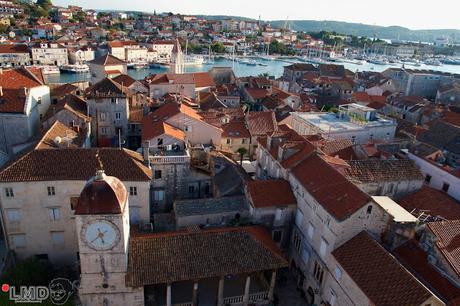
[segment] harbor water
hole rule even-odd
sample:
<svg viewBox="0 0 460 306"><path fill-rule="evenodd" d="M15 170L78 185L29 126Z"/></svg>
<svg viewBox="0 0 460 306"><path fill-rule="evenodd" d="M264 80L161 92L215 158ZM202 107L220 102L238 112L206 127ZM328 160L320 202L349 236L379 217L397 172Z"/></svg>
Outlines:
<svg viewBox="0 0 460 306"><path fill-rule="evenodd" d="M276 78L280 77L283 73L283 67L296 62L306 63L299 60L289 59L268 60L260 59L256 59L257 65L249 65L247 64L220 58L215 60L214 64L207 64L185 67L186 72L203 72L207 71L213 67L233 67L236 77L253 76L257 76L265 73ZM61 72L61 74L50 75L46 76L49 83L70 83L80 81L90 80L90 73L69 73ZM380 72L391 67L402 67L402 64L384 65L379 65L366 62L361 65L349 63L337 63L354 72L359 71L371 71ZM164 73L168 72L168 68L162 68L128 69L128 74L135 79L140 80L151 74ZM429 66L428 65L414 66L405 64L405 69L423 69L440 71L460 74L460 65L455 65Z"/></svg>

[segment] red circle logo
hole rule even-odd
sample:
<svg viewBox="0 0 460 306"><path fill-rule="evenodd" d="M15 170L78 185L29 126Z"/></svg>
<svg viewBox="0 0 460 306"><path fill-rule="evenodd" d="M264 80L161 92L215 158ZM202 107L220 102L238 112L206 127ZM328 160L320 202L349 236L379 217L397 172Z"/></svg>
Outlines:
<svg viewBox="0 0 460 306"><path fill-rule="evenodd" d="M10 287L8 284L4 284L1 286L1 290L4 292L8 292Z"/></svg>

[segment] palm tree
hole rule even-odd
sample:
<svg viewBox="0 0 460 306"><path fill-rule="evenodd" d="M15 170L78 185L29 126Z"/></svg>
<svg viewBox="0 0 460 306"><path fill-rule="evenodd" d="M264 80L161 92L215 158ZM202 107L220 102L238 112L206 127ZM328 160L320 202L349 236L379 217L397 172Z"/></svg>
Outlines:
<svg viewBox="0 0 460 306"><path fill-rule="evenodd" d="M240 156L240 164L242 165L244 155L246 155L248 151L246 148L242 147L241 147L236 151Z"/></svg>

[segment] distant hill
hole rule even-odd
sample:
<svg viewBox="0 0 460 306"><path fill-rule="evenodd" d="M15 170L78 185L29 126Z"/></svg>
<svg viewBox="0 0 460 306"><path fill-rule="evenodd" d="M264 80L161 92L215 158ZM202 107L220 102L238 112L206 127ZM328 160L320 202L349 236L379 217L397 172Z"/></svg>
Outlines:
<svg viewBox="0 0 460 306"><path fill-rule="evenodd" d="M411 41L433 42L436 38L446 36L455 42L460 42L460 30L452 29L426 30L413 30L398 26L388 26L390 27L368 25L364 24L333 21L296 20L293 20L289 22L291 29L298 31L315 32L324 30L327 31L334 31L345 34L359 36L374 37L374 34L377 38L386 39L397 39ZM285 20L277 20L275 21L270 21L270 24L275 27L281 27L285 24Z"/></svg>

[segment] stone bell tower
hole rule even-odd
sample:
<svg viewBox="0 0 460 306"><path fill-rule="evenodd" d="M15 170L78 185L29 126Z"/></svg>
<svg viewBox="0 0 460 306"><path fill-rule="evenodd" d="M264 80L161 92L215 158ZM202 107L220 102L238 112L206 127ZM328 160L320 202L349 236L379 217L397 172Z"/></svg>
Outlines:
<svg viewBox="0 0 460 306"><path fill-rule="evenodd" d="M80 281L79 296L83 306L101 305L144 305L144 296L143 287L133 288L125 286L125 276L127 272L128 259L129 235L130 228L129 221L129 215L128 194L124 185L119 179L105 175L103 170L98 170L95 176L88 181L81 193L75 209L76 227L78 239L81 272Z"/></svg>
<svg viewBox="0 0 460 306"><path fill-rule="evenodd" d="M180 43L178 39L175 40L174 46L172 51L171 58L170 72L176 74L181 74L185 73L184 64L184 55L182 51Z"/></svg>

